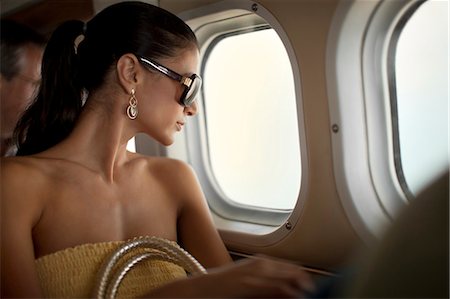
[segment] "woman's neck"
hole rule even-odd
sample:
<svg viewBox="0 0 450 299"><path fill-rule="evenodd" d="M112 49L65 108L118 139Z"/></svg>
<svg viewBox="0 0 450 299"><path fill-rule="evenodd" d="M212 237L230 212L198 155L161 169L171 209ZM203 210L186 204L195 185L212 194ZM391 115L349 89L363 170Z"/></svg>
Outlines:
<svg viewBox="0 0 450 299"><path fill-rule="evenodd" d="M97 103L96 98L89 98L73 130L67 138L54 147L46 151L44 155L49 155L53 157L68 160L84 166L104 177L105 181L112 183L114 182L114 174L127 160L128 155L126 149L127 142L134 134L133 130L129 127L124 108L114 102L108 108L106 105Z"/></svg>

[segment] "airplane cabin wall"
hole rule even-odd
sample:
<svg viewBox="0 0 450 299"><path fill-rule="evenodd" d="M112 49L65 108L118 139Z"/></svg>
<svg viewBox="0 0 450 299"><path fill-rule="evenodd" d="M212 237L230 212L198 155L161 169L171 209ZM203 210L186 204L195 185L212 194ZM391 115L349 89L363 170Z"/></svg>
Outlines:
<svg viewBox="0 0 450 299"><path fill-rule="evenodd" d="M264 7L278 20L288 37L296 55L300 70L304 113L308 165L307 176L307 185L300 187L306 189L306 199L302 214L297 223L292 223L293 227L286 238L277 243L270 246L262 247L243 245L235 241L235 235L227 232L220 232L229 249L241 252L259 252L299 261L312 266L327 268L336 268L357 248L364 245L352 227L345 213L337 192L333 170L331 135L331 125L329 119L329 113L326 76L326 56L327 40L331 22L339 0L304 0L288 1L260 0L256 2ZM170 0L160 0L160 6L176 14L219 1L209 0L188 1Z"/></svg>
<svg viewBox="0 0 450 299"><path fill-rule="evenodd" d="M307 178L301 187L305 199L303 208L296 212L301 214L297 223L293 222L290 230L283 226L278 229L287 230L284 238L270 245L260 245L250 242L242 242L248 235L227 231L221 231L221 235L230 250L243 253L264 253L301 262L306 265L333 270L337 268L360 247L366 245L351 223L350 219L341 202L347 198L339 198L337 183L341 177L337 177L334 170L331 126L330 117L330 94L333 90L328 90L326 65L327 59L327 51L333 18L340 3L345 3L345 0L253 0L272 14L286 34L295 54L300 72L305 139L306 143L302 149L306 149L306 160L307 169L301 174ZM2 3L2 17L6 15L12 18L38 28L44 33L49 33L48 29L56 24L59 16L50 12L56 11L55 4L60 3L53 1L23 1L30 2L23 10L16 10L15 6L5 11L5 5L11 1ZM223 0L141 0L149 3L156 4L176 14L181 14L187 11L207 5L217 3ZM106 6L124 0L91 0L76 9L70 9L71 18L87 19L95 12ZM164 148L146 136L138 135L136 139L136 149L150 155L163 155L167 153ZM38 19L36 14L54 16L43 21L41 15ZM349 47L345 42L345 53ZM354 83L350 79L350 87ZM384 1L383 4L394 2Z"/></svg>

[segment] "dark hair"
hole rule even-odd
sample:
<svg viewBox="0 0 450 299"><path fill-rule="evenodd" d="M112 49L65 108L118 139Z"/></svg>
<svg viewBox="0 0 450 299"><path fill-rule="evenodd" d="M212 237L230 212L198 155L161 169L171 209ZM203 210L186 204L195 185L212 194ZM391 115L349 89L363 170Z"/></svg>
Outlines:
<svg viewBox="0 0 450 299"><path fill-rule="evenodd" d="M171 13L158 7L140 2L123 2L107 7L86 24L80 21L68 21L59 26L52 35L44 53L42 65L42 83L36 99L19 122L15 134L18 145L18 155L26 155L40 152L60 142L71 132L81 111L84 91L91 92L103 84L106 76L111 68L123 54L130 53L154 59L166 57L174 57L180 49L198 45L195 35L186 23ZM84 38L75 50L75 39L83 34Z"/></svg>
<svg viewBox="0 0 450 299"><path fill-rule="evenodd" d="M0 53L1 57L0 62L1 75L10 80L20 72L20 67L18 62L20 61L20 52L22 48L29 44L33 44L39 47L44 47L46 42L45 37L26 26L11 20L3 19L0 22L0 41L1 46Z"/></svg>

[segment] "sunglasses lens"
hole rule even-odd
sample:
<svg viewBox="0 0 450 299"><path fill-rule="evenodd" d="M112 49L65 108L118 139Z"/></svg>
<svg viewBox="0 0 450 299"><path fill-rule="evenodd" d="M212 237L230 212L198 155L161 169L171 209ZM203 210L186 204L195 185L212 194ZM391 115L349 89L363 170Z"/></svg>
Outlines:
<svg viewBox="0 0 450 299"><path fill-rule="evenodd" d="M190 86L186 92L184 98L182 102L184 106L188 106L192 105L196 98L201 86L202 81L200 77L198 75L194 75L190 78L193 80Z"/></svg>

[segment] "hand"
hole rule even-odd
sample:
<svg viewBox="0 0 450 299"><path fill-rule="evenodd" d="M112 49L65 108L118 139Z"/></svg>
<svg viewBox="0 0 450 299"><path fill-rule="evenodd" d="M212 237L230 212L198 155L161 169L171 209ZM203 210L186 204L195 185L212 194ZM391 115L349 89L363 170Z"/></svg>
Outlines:
<svg viewBox="0 0 450 299"><path fill-rule="evenodd" d="M215 298L295 298L304 296L305 292L312 292L314 289L314 285L308 274L298 266L288 263L276 260L260 258L242 260L224 267L217 268L210 270L208 274L195 276L185 279L173 282L151 293L151 297L171 297L200 298L204 297Z"/></svg>

